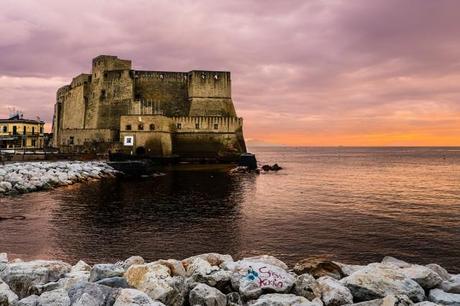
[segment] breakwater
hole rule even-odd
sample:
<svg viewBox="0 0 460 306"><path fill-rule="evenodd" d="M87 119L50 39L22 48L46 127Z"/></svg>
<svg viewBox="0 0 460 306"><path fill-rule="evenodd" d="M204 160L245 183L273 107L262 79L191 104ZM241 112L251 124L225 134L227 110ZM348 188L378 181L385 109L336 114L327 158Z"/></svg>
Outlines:
<svg viewBox="0 0 460 306"><path fill-rule="evenodd" d="M193 305L222 306L231 305L276 306L280 305L337 306L354 304L363 306L392 305L460 305L460 275L453 275L437 264L422 265L412 264L390 257L385 257L381 262L364 265L349 265L318 257L309 257L290 267L280 260L272 256L264 255L235 260L231 256L214 253L203 254L180 260L169 259L146 262L139 256L133 256L121 262L96 264L92 266L80 261L73 265L58 260L37 260L25 262L18 259L10 261L4 252L0 257L0 305L34 305L38 306L59 305L113 305L117 306L154 305Z"/></svg>
<svg viewBox="0 0 460 306"><path fill-rule="evenodd" d="M97 161L84 162L76 161L60 161L58 162L33 162L11 163L4 165L0 167L0 194L10 194L25 193L35 191L51 189L58 186L64 186L73 184L79 182L106 177L112 177L118 172L105 163Z"/></svg>

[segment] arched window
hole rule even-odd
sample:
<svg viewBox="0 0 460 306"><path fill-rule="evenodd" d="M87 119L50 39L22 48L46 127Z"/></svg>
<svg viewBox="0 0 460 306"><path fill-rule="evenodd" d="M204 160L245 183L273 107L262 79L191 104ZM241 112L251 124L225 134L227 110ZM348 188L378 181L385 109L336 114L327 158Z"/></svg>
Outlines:
<svg viewBox="0 0 460 306"><path fill-rule="evenodd" d="M144 124L143 123L139 123L138 126L138 130L144 130Z"/></svg>

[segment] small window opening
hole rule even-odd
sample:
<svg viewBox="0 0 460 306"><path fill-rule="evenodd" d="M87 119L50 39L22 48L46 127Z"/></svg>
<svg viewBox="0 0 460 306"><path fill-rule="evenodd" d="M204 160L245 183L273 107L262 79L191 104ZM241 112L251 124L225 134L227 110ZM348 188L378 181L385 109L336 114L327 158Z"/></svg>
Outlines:
<svg viewBox="0 0 460 306"><path fill-rule="evenodd" d="M218 128L218 124L216 122L214 125L214 129L217 130Z"/></svg>
<svg viewBox="0 0 460 306"><path fill-rule="evenodd" d="M6 133L7 131L7 126L3 126L3 132Z"/></svg>
<svg viewBox="0 0 460 306"><path fill-rule="evenodd" d="M129 124L127 125L126 126L126 130L132 130L132 126Z"/></svg>
<svg viewBox="0 0 460 306"><path fill-rule="evenodd" d="M74 138L75 137L71 136L69 138L69 144L72 145L74 144Z"/></svg>
<svg viewBox="0 0 460 306"><path fill-rule="evenodd" d="M144 126L141 122L139 125L138 123L138 130L144 130Z"/></svg>
<svg viewBox="0 0 460 306"><path fill-rule="evenodd" d="M155 130L155 125L154 124L150 124L149 127L150 130Z"/></svg>
<svg viewBox="0 0 460 306"><path fill-rule="evenodd" d="M106 97L106 91L105 90L101 90L101 97L100 95L101 100L104 100Z"/></svg>
<svg viewBox="0 0 460 306"><path fill-rule="evenodd" d="M195 128L198 129L200 128L200 124L199 123L195 123Z"/></svg>
<svg viewBox="0 0 460 306"><path fill-rule="evenodd" d="M181 129L182 127L181 123L177 123L177 129Z"/></svg>
<svg viewBox="0 0 460 306"><path fill-rule="evenodd" d="M26 126L23 126L23 135L26 135Z"/></svg>

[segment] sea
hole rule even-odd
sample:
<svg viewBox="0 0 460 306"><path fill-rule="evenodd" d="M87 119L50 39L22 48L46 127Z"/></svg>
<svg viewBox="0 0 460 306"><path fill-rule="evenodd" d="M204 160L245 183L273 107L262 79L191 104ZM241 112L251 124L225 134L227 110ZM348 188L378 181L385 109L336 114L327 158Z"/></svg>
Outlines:
<svg viewBox="0 0 460 306"><path fill-rule="evenodd" d="M392 256L418 264L438 263L453 273L460 273L460 147L250 147L260 164L279 164L283 170L258 174L231 174L227 165L180 165L163 169L164 176L108 179L77 184L52 190L0 198L0 252L7 252L10 258L33 259L59 259L72 263L82 259L89 263L120 261L132 255L139 255L150 261L169 258L182 259L193 255L210 252L229 254L237 258L265 254L273 255L292 266L297 261L310 256L323 255L344 263L361 264L379 261L385 256Z"/></svg>

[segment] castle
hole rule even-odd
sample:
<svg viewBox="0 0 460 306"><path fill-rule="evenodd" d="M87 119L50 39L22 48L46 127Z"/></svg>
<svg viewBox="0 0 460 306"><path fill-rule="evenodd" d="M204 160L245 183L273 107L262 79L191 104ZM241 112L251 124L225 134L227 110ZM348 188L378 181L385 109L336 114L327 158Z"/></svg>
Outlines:
<svg viewBox="0 0 460 306"><path fill-rule="evenodd" d="M116 56L102 55L92 59L92 74L81 74L75 77L70 84L58 89L53 122L53 145L62 152L79 153L96 153L119 152L130 154L165 157L176 156L187 158L235 158L246 151L242 128L243 118L237 118L231 95L231 85L230 72L193 70L188 72L144 71L132 70L131 61L120 59Z"/></svg>

